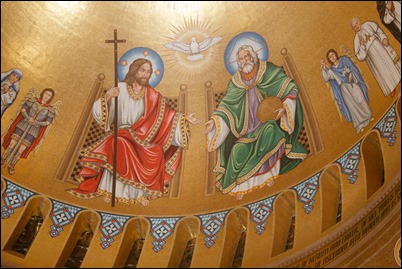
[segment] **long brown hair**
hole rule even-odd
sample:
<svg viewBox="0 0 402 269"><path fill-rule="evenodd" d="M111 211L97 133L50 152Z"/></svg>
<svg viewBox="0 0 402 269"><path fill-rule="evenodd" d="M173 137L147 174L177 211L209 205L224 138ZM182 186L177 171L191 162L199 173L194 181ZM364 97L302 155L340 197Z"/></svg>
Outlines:
<svg viewBox="0 0 402 269"><path fill-rule="evenodd" d="M125 77L124 82L128 83L126 84L128 85L132 85L135 80L135 75L136 73L143 64L147 63L150 65L151 69L151 75L153 71L152 67L152 63L148 60L143 58L138 58L130 65L129 70Z"/></svg>
<svg viewBox="0 0 402 269"><path fill-rule="evenodd" d="M330 65L333 66L333 62L329 59L329 55L332 51L335 55L337 60L339 59L337 52L333 49L331 49L327 52L326 57Z"/></svg>

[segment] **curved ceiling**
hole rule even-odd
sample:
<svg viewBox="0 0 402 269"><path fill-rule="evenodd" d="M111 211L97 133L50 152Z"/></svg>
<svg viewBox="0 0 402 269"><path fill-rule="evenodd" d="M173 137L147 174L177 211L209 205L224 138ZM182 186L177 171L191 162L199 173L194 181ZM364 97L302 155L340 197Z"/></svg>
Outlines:
<svg viewBox="0 0 402 269"><path fill-rule="evenodd" d="M60 113L37 154L21 160L18 164L14 175L9 175L3 167L1 174L32 190L69 203L91 208L128 214L159 216L200 213L228 209L278 193L306 179L332 163L354 145L376 124L395 101L396 97L385 97L366 62L357 63L369 88L370 105L374 119L363 133L357 133L353 125L340 116L329 89L323 80L320 69L320 61L331 48L337 50L344 44L353 51L354 33L350 26L351 19L357 17L364 21L374 21L383 29L396 51L400 51L400 44L383 25L379 17L375 2L78 2L57 1L53 2L9 2L1 3L1 72L17 67L24 72L16 102L2 115L1 126L4 130L30 88L53 88L56 93L54 101L63 101ZM58 167L71 143L79 121L86 106L95 80L100 73L105 74L105 87L110 88L114 82L113 45L104 42L112 38L116 28L118 37L127 41L118 45L119 57L132 48L145 47L157 51L164 63L164 75L156 90L167 96L178 96L184 83L188 93L187 112L194 112L203 123L191 127L192 134L189 147L183 160L183 175L179 199L162 198L151 202L149 206L118 204L114 209L100 199L80 200L66 193L66 189L76 185L54 181ZM314 128L322 137L323 151L308 158L295 169L279 177L274 186L253 191L240 202L231 196L225 195L216 190L214 195L205 195L207 156L205 145L204 124L208 117L205 101L205 85L208 80L215 91L224 91L231 77L224 65L224 53L230 41L237 35L246 32L258 33L267 42L269 50L269 61L283 67L284 61L281 51L285 47L293 59L317 123ZM200 61L189 61L184 54L166 47L166 43L177 42L190 43L192 36L200 40L209 37L222 37Z"/></svg>

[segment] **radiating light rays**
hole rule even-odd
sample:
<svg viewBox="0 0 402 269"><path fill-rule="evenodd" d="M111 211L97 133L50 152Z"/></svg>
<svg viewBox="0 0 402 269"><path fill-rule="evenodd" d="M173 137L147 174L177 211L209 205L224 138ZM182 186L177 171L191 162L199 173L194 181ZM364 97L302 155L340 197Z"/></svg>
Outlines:
<svg viewBox="0 0 402 269"><path fill-rule="evenodd" d="M177 77L180 80L184 78L191 79L196 79L212 69L213 70L214 66L218 61L221 56L218 52L221 45L219 43L202 52L201 52L204 56L201 60L195 61L190 61L186 58L189 55L178 51L174 51L167 49L161 53L165 60L166 68L171 70ZM201 21L198 16L193 18L191 17L188 19L184 18L184 22L180 25L171 25L169 30L172 32L172 36L163 36L167 38L167 42L181 42L186 44L190 44L191 38L195 38L197 42L201 42L207 38L216 36L219 29L212 29L211 19L202 21Z"/></svg>

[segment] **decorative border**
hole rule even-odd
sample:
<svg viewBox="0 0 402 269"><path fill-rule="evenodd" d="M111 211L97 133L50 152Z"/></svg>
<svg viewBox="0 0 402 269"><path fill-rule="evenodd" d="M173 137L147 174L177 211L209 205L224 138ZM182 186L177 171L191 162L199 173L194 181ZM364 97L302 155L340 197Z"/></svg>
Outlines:
<svg viewBox="0 0 402 269"><path fill-rule="evenodd" d="M361 157L361 141L359 141L356 145L340 158L336 161L341 167L341 172L344 174L348 175L348 178L350 182L350 184L354 184L355 183L357 179L357 175L358 171L357 167L360 161Z"/></svg>
<svg viewBox="0 0 402 269"><path fill-rule="evenodd" d="M150 233L154 240L153 244L154 246L153 251L157 252L161 251L163 247L166 243L166 238L170 236L174 233L175 225L176 227L177 221L182 217L177 217L175 218L147 218L150 220L151 224L151 228Z"/></svg>
<svg viewBox="0 0 402 269"><path fill-rule="evenodd" d="M49 213L50 218L52 221L53 225L50 226L50 234L52 238L56 237L63 231L63 227L73 222L77 213L83 210L83 208L78 207L67 204L51 199L50 199L52 203L52 210L50 214Z"/></svg>
<svg viewBox="0 0 402 269"><path fill-rule="evenodd" d="M33 196L39 194L18 185L3 177L5 181L6 187L2 196L5 206L2 207L2 219L7 219L14 213L17 208L24 207L29 199ZM52 210L50 215L53 225L50 226L50 236L54 238L62 232L64 227L75 221L75 216L82 210L87 209L68 204L49 198L52 203ZM101 239L103 249L107 249L114 241L114 237L123 232L125 223L134 216L115 215L97 211L101 217L101 224L99 228L103 236ZM216 241L218 232L223 228L227 214L231 209L223 211L200 215L192 215L198 217L201 221L201 232L206 236L204 240L207 247L212 247ZM267 221L273 210L273 203L279 193L259 201L241 206L247 208L250 212L250 219L255 223L256 234L261 235L265 230L267 225ZM182 216L168 218L147 218L151 223L150 235L155 239L153 243L155 252L159 252L166 243L166 238L173 234L177 221L184 217ZM302 203L306 214L311 213L315 202L314 198L319 189L319 180L322 170L316 174L304 181L291 188L297 192L297 200ZM361 157L361 151L362 139L333 163L338 163L341 167L341 172L347 175L351 185L357 181L358 167ZM397 115L396 114L396 104L395 102L384 116L373 128L379 130L381 138L386 138L391 147L395 144L396 138Z"/></svg>
<svg viewBox="0 0 402 269"><path fill-rule="evenodd" d="M255 223L256 223L255 229L257 234L260 235L265 231L265 228L267 224L267 220L273 211L273 203L277 195L275 195L265 199L245 206L249 209L250 213L250 219Z"/></svg>
<svg viewBox="0 0 402 269"><path fill-rule="evenodd" d="M38 194L13 183L3 177L1 177L5 180L6 186L5 191L2 195L2 198L5 204L6 205L2 207L2 214L1 212L2 219L4 219L9 218L11 214L13 214L15 209L25 206L29 198L33 197L32 196Z"/></svg>
<svg viewBox="0 0 402 269"><path fill-rule="evenodd" d="M133 217L129 216L126 216L109 214L101 212L97 212L101 215L101 225L99 226L99 230L100 230L103 236L101 239L102 242L101 245L103 249L110 247L111 243L114 242L114 237L123 232L126 222L131 218Z"/></svg>
<svg viewBox="0 0 402 269"><path fill-rule="evenodd" d="M396 132L395 128L397 123L397 118L396 111L395 106L396 108L396 103L394 103L394 104L381 120L373 127L376 129L380 132L380 136L383 138L387 138L387 142L388 142L390 146L394 146L394 145L396 141Z"/></svg>
<svg viewBox="0 0 402 269"><path fill-rule="evenodd" d="M315 202L314 198L319 188L319 178L322 172L321 170L320 172L316 174L310 178L292 188L293 189L297 192L297 199L298 201L303 203L304 204L303 208L305 209L305 213L309 214L312 211L314 202Z"/></svg>
<svg viewBox="0 0 402 269"><path fill-rule="evenodd" d="M206 237L203 239L206 241L205 245L209 248L213 246L217 238L217 233L223 228L226 216L229 211L228 209L227 211L224 211L210 214L200 215L196 216L199 217L201 221L201 231Z"/></svg>

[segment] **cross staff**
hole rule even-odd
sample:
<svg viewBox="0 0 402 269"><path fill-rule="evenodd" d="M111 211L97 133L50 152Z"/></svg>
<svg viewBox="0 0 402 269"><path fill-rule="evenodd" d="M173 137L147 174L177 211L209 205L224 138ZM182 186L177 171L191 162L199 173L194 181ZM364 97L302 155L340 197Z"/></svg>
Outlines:
<svg viewBox="0 0 402 269"><path fill-rule="evenodd" d="M116 181L116 174L117 152L117 132L118 128L117 124L118 112L118 95L117 97L116 95L114 105L115 103L114 124L114 145L113 166L113 174L112 195L112 207L114 207L115 203ZM114 40L107 40L104 42L109 43L114 43L114 57L115 77L114 84L116 88L118 85L118 73L117 52L117 43L125 43L126 41L125 39L119 40L117 38L117 31L115 28L114 33Z"/></svg>

